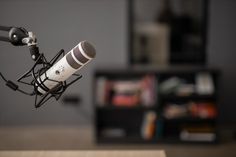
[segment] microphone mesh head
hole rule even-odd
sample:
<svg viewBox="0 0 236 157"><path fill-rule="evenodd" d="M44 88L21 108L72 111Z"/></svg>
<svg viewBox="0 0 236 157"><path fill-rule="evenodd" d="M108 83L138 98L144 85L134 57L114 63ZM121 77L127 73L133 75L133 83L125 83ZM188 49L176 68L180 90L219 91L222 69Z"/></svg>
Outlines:
<svg viewBox="0 0 236 157"><path fill-rule="evenodd" d="M86 41L82 41L81 44L81 46L84 51L90 58L94 58L96 55L96 51L93 45Z"/></svg>
<svg viewBox="0 0 236 157"><path fill-rule="evenodd" d="M76 69L80 68L85 65L89 61L95 57L96 53L95 49L90 43L86 41L82 41L69 52L66 56L66 60L69 65L73 68Z"/></svg>

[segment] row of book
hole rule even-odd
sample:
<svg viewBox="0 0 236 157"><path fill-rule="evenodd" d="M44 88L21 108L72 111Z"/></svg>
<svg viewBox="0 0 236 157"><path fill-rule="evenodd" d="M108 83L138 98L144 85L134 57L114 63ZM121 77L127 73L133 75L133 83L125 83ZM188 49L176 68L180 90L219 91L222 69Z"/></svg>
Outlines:
<svg viewBox="0 0 236 157"><path fill-rule="evenodd" d="M136 133L132 133L138 136L144 140L151 140L155 138L156 139L160 138L162 135L163 126L162 122L154 111L148 111L144 113L142 121L139 128L135 128L137 129L137 132ZM122 127L107 127L102 129L100 134L104 137L111 138L125 138L131 136L132 138L132 135L129 135L127 129L126 131L126 126Z"/></svg>
<svg viewBox="0 0 236 157"><path fill-rule="evenodd" d="M152 75L146 75L140 78L129 79L119 80L113 79L109 79L105 77L99 77L96 81L96 103L100 106L111 105L111 104L115 106L124 106L128 107L135 106L142 104L144 106L152 106L156 103L157 97L157 84L156 77Z"/></svg>
<svg viewBox="0 0 236 157"><path fill-rule="evenodd" d="M183 141L189 141L208 142L212 142L216 140L216 137L215 128L212 127L208 125L204 125L202 126L186 126L181 129L179 138Z"/></svg>
<svg viewBox="0 0 236 157"><path fill-rule="evenodd" d="M163 123L163 120L160 119L154 111L148 111L144 113L142 121L139 128L136 128L138 132L134 133L133 131L131 135L124 125L124 127L106 127L102 129L101 128L100 134L102 137L114 139L125 138L132 138L134 134L135 136L147 141L152 140L160 140L164 138L169 138L173 137L178 138L182 141L197 142L212 142L216 140L216 136L215 129L213 126L206 124L202 123L198 124L185 124L183 123L179 128L179 126L174 129L171 134L163 136L163 131L165 131L165 129L171 129L166 127ZM173 125L171 128L173 129ZM178 136L179 134L179 137L175 137Z"/></svg>
<svg viewBox="0 0 236 157"><path fill-rule="evenodd" d="M217 117L217 109L215 104L211 102L189 102L182 104L170 103L166 105L165 106L163 114L165 118L170 119L176 119L184 117L192 118L190 117L199 118L208 119L206 118L212 119Z"/></svg>

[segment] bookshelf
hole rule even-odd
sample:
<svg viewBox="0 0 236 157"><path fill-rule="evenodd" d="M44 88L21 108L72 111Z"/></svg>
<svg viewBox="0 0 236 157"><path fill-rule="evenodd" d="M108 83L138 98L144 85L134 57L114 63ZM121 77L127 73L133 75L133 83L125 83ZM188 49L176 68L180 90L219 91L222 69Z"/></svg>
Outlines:
<svg viewBox="0 0 236 157"><path fill-rule="evenodd" d="M97 143L138 143L142 144L149 143L174 143L178 142L189 143L213 143L217 142L217 119L219 112L217 108L218 104L218 90L219 70L212 68L198 68L152 69L145 68L121 69L97 69L94 74L93 86L94 90L93 96L95 113L95 135Z"/></svg>

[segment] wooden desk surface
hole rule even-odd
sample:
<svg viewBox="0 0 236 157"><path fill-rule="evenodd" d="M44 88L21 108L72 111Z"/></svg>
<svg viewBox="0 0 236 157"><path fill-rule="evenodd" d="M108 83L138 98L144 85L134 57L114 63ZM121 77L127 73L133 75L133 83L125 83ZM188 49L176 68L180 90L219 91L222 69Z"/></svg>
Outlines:
<svg viewBox="0 0 236 157"><path fill-rule="evenodd" d="M98 151L88 150L84 150L80 151L0 151L0 157L166 157L164 151L158 151L152 150L150 151L146 150L142 151L130 150L114 150L116 151L110 150L106 151L102 150L103 151L97 150Z"/></svg>
<svg viewBox="0 0 236 157"><path fill-rule="evenodd" d="M176 144L120 144L111 145L111 144L98 145L94 143L94 133L92 127L56 127L44 126L46 127L38 126L28 126L21 127L18 126L14 127L0 127L0 157L29 157L33 156L38 157L48 157L44 154L49 154L48 156L54 157L58 155L59 157L67 156L71 152L74 157L72 150L78 151L89 150L99 151L110 150L141 150L154 152L151 157L160 155L155 150L165 150L165 153L159 153L163 156L171 157L214 157L220 157L224 156L231 157L236 157L236 143L231 136L229 136L227 128L224 132L227 136L223 136L224 139L218 144L213 145L199 144L195 145L183 144L180 145ZM52 153L43 153L47 151L52 151ZM58 152L53 150L61 150ZM63 153L61 153L62 151L67 151ZM28 154L23 151L29 152ZM145 157L149 157L147 154ZM59 156L60 153L63 154Z"/></svg>

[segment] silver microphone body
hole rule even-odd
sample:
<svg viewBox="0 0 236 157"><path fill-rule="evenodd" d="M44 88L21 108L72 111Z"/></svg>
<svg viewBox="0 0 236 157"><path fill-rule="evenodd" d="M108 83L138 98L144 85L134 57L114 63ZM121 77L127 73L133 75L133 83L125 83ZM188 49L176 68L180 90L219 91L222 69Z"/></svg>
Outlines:
<svg viewBox="0 0 236 157"><path fill-rule="evenodd" d="M38 78L36 82L37 82L41 84L40 85L44 87L44 88L42 88L36 83L37 91L38 92L42 94L44 94L55 87L60 83L58 82L62 82L66 80L73 74L80 69L94 58L96 54L96 52L94 48L90 43L86 41L82 41L77 45L62 58L44 73ZM47 91L45 88L46 87Z"/></svg>

